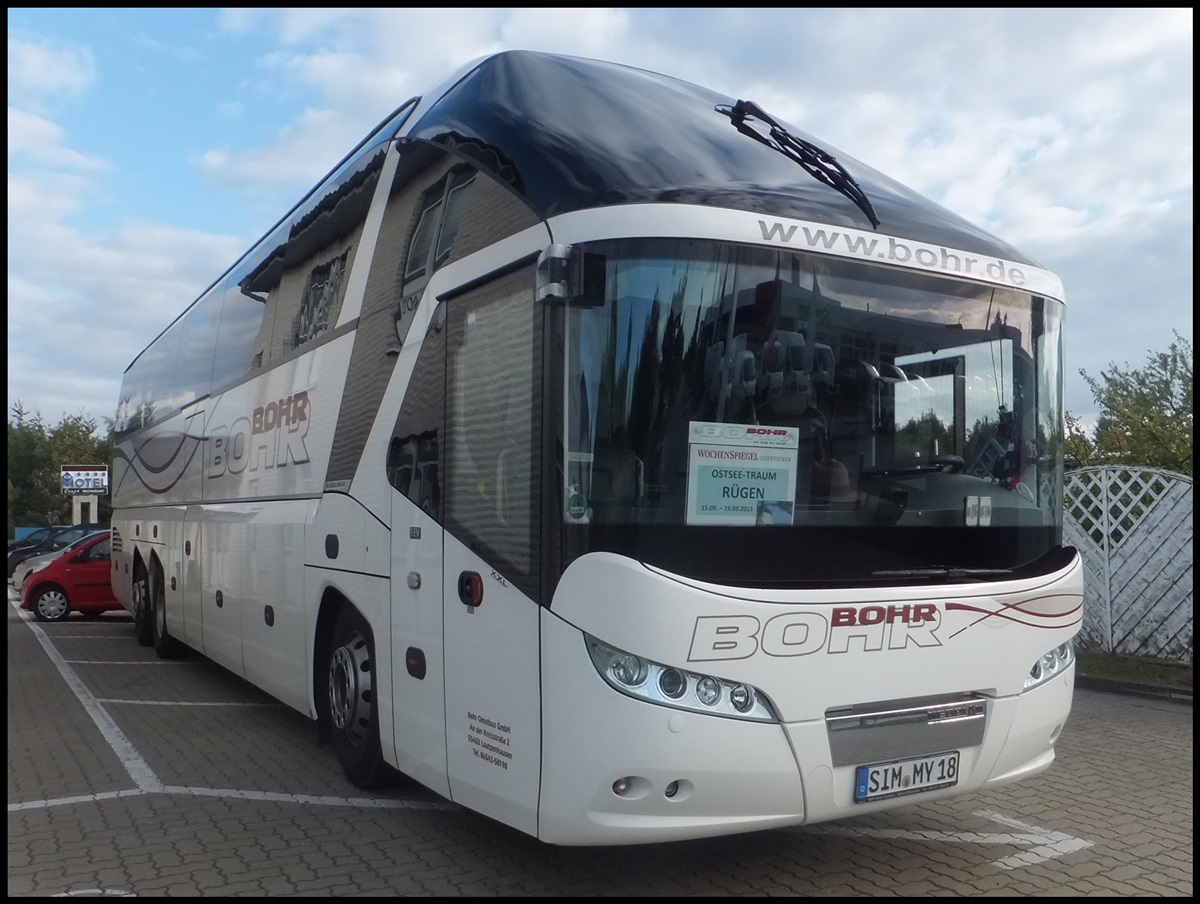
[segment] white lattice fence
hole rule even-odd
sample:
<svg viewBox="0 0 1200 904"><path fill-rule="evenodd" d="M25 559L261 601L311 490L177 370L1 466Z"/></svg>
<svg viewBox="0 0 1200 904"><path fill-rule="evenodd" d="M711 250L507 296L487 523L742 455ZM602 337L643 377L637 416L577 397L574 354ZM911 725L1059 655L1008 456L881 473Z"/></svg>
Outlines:
<svg viewBox="0 0 1200 904"><path fill-rule="evenodd" d="M1123 654L1191 662L1193 654L1193 576L1192 480L1190 476L1149 469L1111 466L1076 470L1067 474L1064 528L1064 541L1080 549L1085 567L1085 612L1079 643L1084 647Z"/></svg>

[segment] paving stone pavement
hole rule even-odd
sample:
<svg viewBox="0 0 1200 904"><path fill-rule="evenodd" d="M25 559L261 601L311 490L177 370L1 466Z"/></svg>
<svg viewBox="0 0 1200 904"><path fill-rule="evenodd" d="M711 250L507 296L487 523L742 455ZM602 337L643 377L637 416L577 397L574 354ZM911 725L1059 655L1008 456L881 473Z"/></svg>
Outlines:
<svg viewBox="0 0 1200 904"><path fill-rule="evenodd" d="M344 780L331 749L318 743L312 723L198 656L164 664L134 642L129 619L121 613L48 625L30 621L10 605L8 623L8 892L11 896L546 896L640 895L971 896L995 895L1192 896L1192 706L1180 702L1079 689L1051 770L1026 783L842 822L690 842L631 847L565 848L549 847L407 783L367 797Z"/></svg>

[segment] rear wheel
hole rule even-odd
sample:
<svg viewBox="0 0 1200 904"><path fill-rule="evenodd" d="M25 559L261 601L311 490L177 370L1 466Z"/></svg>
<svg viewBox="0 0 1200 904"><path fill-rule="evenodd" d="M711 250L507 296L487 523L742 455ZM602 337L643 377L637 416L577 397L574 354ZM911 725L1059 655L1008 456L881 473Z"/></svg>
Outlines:
<svg viewBox="0 0 1200 904"><path fill-rule="evenodd" d="M60 588L53 586L48 586L38 591L32 600L31 607L37 619L44 622L55 622L65 620L70 612L70 604L64 591Z"/></svg>
<svg viewBox="0 0 1200 904"><path fill-rule="evenodd" d="M336 754L347 778L357 787L365 789L377 788L387 783L394 774L383 759L379 734L379 722L375 690L375 668L373 642L369 627L361 615L347 605L339 614L329 649L323 697L320 701Z"/></svg>
<svg viewBox="0 0 1200 904"><path fill-rule="evenodd" d="M166 623L165 600L165 591L161 568L156 563L151 567L149 580L153 645L160 659L174 659L181 653L181 644L169 634Z"/></svg>
<svg viewBox="0 0 1200 904"><path fill-rule="evenodd" d="M135 639L141 646L150 646L154 643L152 617L148 577L145 569L139 565L136 571L135 577L132 587L132 610Z"/></svg>

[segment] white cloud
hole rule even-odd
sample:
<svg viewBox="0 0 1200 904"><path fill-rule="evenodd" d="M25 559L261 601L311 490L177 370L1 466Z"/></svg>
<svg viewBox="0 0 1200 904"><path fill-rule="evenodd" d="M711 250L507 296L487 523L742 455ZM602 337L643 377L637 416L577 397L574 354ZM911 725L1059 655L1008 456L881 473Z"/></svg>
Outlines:
<svg viewBox="0 0 1200 904"><path fill-rule="evenodd" d="M21 399L27 409L38 408L50 422L83 409L98 418L114 412L122 372L133 357L235 259L244 248L244 240L166 227L155 223L128 223L107 234L85 234L65 226L51 216L32 224L29 232L17 238L16 249L22 275L15 278L10 270L8 285L8 320L10 335L28 336L31 341L8 343L9 406Z"/></svg>
<svg viewBox="0 0 1200 904"><path fill-rule="evenodd" d="M345 139L347 135L365 134L368 127L362 127L345 113L327 109L305 111L300 117L277 132L268 142L246 151L231 149L210 149L197 156L193 162L203 174L216 183L235 190L244 196L264 201L280 216L313 184L334 166L354 146Z"/></svg>
<svg viewBox="0 0 1200 904"><path fill-rule="evenodd" d="M107 168L107 163L97 156L84 154L63 146L64 136L61 127L54 122L37 114L10 106L8 110L8 155L11 163L14 157L24 157L27 163L34 163L41 167L60 167L71 170L96 172Z"/></svg>
<svg viewBox="0 0 1200 904"><path fill-rule="evenodd" d="M195 137L196 186L173 185L181 200L216 183L263 210L271 223L393 108L477 56L508 47L603 58L649 68L750 100L823 142L888 174L1000 236L1062 277L1068 291L1068 408L1087 417L1091 396L1074 376L1080 366L1095 374L1111 360L1141 362L1150 348L1166 349L1173 326L1191 334L1193 134L1191 9L645 8L263 9L219 10L216 29L258 56L231 62L242 88L215 108L220 119L243 128L236 138ZM107 164L85 134L68 131L64 102L99 90L98 49L25 35L9 40L9 218L10 402L15 388L44 397L47 415L98 382L94 379L29 382L48 359L38 337L77 343L87 372L112 385L131 356L245 248L242 240L130 222L89 230L71 226L96 209ZM282 99L299 102L292 120L265 129L259 112ZM142 48L162 42L163 35L135 28ZM108 412L117 388L105 385L96 410ZM105 312L86 329L77 326L95 311ZM97 93L91 102L120 105Z"/></svg>
<svg viewBox="0 0 1200 904"><path fill-rule="evenodd" d="M58 45L11 37L8 40L8 88L10 105L16 97L23 104L36 103L50 97L81 94L91 86L95 77L95 64L92 54L87 48L70 45Z"/></svg>

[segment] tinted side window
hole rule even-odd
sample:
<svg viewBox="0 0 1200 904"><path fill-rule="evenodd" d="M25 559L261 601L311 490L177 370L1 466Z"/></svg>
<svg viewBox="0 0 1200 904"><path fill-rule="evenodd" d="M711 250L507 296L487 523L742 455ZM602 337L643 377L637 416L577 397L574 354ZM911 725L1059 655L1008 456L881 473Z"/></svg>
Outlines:
<svg viewBox="0 0 1200 904"><path fill-rule="evenodd" d="M387 476L390 483L420 508L440 521L443 517L442 475L443 471L442 446L445 388L446 308L444 302L436 312L428 333L421 347L390 442L386 462Z"/></svg>
<svg viewBox="0 0 1200 904"><path fill-rule="evenodd" d="M265 316L265 304L260 299L249 296L242 292L235 279L228 279L224 287L213 369L212 388L216 390L243 377L251 365L251 348L260 331Z"/></svg>
<svg viewBox="0 0 1200 904"><path fill-rule="evenodd" d="M540 418L540 363L535 354L535 316L542 310L533 303L534 268L530 265L453 299L449 304L447 330L447 372L446 479L445 524L467 544L531 596L537 597L538 557L538 489Z"/></svg>
<svg viewBox="0 0 1200 904"><path fill-rule="evenodd" d="M136 358L124 375L118 407L116 430L118 438L149 424L174 410L171 397L181 333L180 323L176 322Z"/></svg>
<svg viewBox="0 0 1200 904"><path fill-rule="evenodd" d="M184 405L209 393L212 388L212 372L223 298L223 293L219 287L204 295L184 316L181 326L181 333L174 379L173 401L180 405Z"/></svg>
<svg viewBox="0 0 1200 904"><path fill-rule="evenodd" d="M467 200L468 187L476 180L475 170L468 166L458 166L425 192L411 242L404 277L409 280L430 272L447 257L453 245Z"/></svg>

